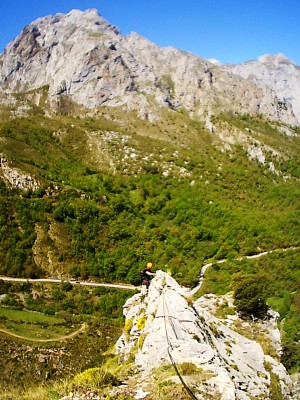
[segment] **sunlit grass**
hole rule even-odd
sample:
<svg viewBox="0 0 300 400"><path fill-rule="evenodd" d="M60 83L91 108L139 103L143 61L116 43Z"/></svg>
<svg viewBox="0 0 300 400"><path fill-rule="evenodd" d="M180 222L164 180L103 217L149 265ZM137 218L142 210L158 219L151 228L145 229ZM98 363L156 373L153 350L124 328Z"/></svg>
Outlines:
<svg viewBox="0 0 300 400"><path fill-rule="evenodd" d="M66 327L64 319L59 318L52 316L48 316L40 313L18 310L0 308L0 328L12 334L24 337L25 338L39 340L52 339L56 339L62 336L69 334L77 328Z"/></svg>

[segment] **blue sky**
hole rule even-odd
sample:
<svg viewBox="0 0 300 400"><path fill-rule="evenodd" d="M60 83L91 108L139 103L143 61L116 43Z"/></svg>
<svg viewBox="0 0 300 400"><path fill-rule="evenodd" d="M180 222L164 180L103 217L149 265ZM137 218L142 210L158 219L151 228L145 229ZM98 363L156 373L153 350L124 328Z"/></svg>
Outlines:
<svg viewBox="0 0 300 400"><path fill-rule="evenodd" d="M134 31L160 46L173 46L193 53L207 59L215 58L224 63L237 63L256 59L261 55L267 53L283 53L296 64L300 66L300 0L170 0L0 0L0 53L6 45L19 34L22 28L37 18L56 13L66 13L75 8L82 10L90 8L97 8L102 17L118 27L124 35Z"/></svg>

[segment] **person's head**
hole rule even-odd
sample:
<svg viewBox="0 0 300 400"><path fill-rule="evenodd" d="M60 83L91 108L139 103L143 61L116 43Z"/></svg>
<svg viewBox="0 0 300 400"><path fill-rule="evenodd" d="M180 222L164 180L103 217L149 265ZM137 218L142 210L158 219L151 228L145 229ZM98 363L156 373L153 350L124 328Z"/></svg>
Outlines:
<svg viewBox="0 0 300 400"><path fill-rule="evenodd" d="M147 264L147 268L150 269L152 269L153 266L151 262L148 262Z"/></svg>

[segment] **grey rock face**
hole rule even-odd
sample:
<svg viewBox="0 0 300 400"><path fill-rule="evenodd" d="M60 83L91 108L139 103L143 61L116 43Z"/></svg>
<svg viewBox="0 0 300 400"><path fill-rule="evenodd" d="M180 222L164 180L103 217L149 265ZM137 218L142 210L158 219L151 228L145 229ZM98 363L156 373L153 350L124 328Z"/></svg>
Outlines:
<svg viewBox="0 0 300 400"><path fill-rule="evenodd" d="M263 87L268 87L274 91L278 98L280 107L285 107L286 104L290 104L292 108L299 125L300 122L300 68L282 54L274 55L266 54L258 58L258 61L251 61L244 63L225 67L235 74L254 83L258 86Z"/></svg>
<svg viewBox="0 0 300 400"><path fill-rule="evenodd" d="M202 297L192 305L188 300L189 295L187 291L179 286L177 282L166 273L158 271L150 286L148 293L136 294L124 304L124 314L126 318L124 333L119 339L116 346L116 353L125 359L135 353L135 363L139 371L145 376L155 373L155 369L162 365L190 363L199 368L199 374L193 377L189 376L189 382L194 392L199 394L208 393L214 398L233 399L269 398L270 385L271 381L270 371L278 377L282 393L286 399L290 398L291 381L282 364L270 355L265 355L263 350L259 343L243 336L232 329L213 315L210 309L214 307L215 296ZM279 332L275 324L270 323L268 334L273 335Z"/></svg>
<svg viewBox="0 0 300 400"><path fill-rule="evenodd" d="M26 27L14 41L9 44L0 58L0 90L4 92L14 92L31 90L47 85L53 105L60 96L68 95L75 101L89 108L104 105L115 107L122 106L138 111L140 117L155 121L155 115L152 111L153 105L157 107L184 108L193 116L204 118L214 112L227 111L254 114L260 112L273 119L278 119L293 124L298 122L293 109L295 103L279 101L274 89L242 78L226 68L215 64L189 53L169 47L161 48L134 33L123 37L118 29L103 19L95 9L84 11L74 10L65 15L59 14L38 19Z"/></svg>

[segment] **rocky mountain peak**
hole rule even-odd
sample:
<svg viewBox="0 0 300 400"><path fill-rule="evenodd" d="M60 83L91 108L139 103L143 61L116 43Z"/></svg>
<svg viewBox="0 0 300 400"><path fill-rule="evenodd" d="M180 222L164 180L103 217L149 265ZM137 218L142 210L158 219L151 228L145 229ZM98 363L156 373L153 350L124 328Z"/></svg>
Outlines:
<svg viewBox="0 0 300 400"><path fill-rule="evenodd" d="M296 94L290 85L283 98L280 91L276 92L274 85L269 85L268 70L264 73L265 77L261 84L254 80L246 78L242 70L218 65L191 54L171 47L161 48L135 33L125 36L121 35L119 29L102 18L94 8L86 11L73 10L66 14L58 14L38 19L23 29L19 36L7 46L0 58L0 91L8 93L32 91L42 87L49 87L49 103L55 108L62 96L67 96L73 101L88 108L92 108L102 105L113 107L121 106L131 110L137 110L140 117L155 120L158 114L155 110L165 107L175 110L181 108L187 110L191 116L206 120L207 115L224 111L253 114L262 113L273 119L295 124L300 121L300 110L293 107L299 103L288 100ZM294 74L291 79L295 88L294 77L298 83L299 76Z"/></svg>
<svg viewBox="0 0 300 400"><path fill-rule="evenodd" d="M134 354L134 361L137 371L141 372L143 376L159 376L158 370L161 366L172 365L176 368L184 364L194 365L196 373L188 377L188 383L192 392L200 396L206 393L214 398L247 400L256 397L269 398L271 375L276 376L283 395L289 397L291 381L278 358L265 353L262 347L255 339L248 339L252 329L244 324L244 330L248 333L247 337L237 332L236 326L241 324L237 315L226 316L221 320L214 315L217 308L225 302L230 304L230 298L218 298L213 295L203 296L193 303L188 291L180 286L173 278L163 271L158 271L150 286L149 291L139 293L130 298L124 305L125 325L124 332L117 342L116 351L121 361L130 357ZM260 331L264 330L265 340L271 342L274 351L278 353L280 349L279 332L276 326L276 315L270 314L268 322ZM175 372L166 379L175 382L179 382L179 378Z"/></svg>
<svg viewBox="0 0 300 400"><path fill-rule="evenodd" d="M40 51L44 48L51 50L52 47L58 45L58 42L64 42L67 40L73 40L74 42L78 39L82 39L82 31L91 33L96 32L102 32L106 30L110 30L118 34L118 29L114 27L103 19L95 9L91 9L84 12L79 10L73 10L66 14L57 14L53 16L47 16L36 20L24 28L14 41L10 43L4 51L4 54L12 54L16 56L22 57L23 64L26 60L26 57L33 57L37 52L32 49Z"/></svg>
<svg viewBox="0 0 300 400"><path fill-rule="evenodd" d="M292 61L287 58L284 54L280 53L278 54L265 54L259 57L258 60L260 63L272 65L287 64L293 64Z"/></svg>
<svg viewBox="0 0 300 400"><path fill-rule="evenodd" d="M265 54L256 61L251 61L244 63L225 67L235 74L249 81L262 88L267 87L274 91L283 105L291 105L294 114L297 120L298 125L300 121L300 68L285 56L282 54L272 55L274 54Z"/></svg>

